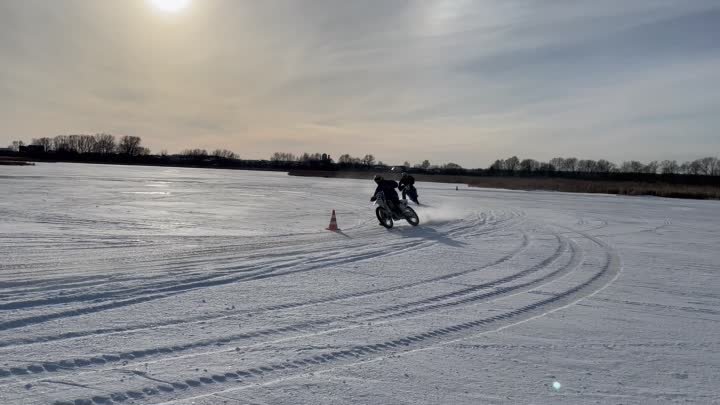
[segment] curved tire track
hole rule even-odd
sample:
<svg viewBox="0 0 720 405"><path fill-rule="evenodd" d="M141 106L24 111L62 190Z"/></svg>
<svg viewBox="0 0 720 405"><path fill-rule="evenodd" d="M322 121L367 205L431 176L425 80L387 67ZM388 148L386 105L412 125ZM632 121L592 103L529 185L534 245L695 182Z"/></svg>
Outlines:
<svg viewBox="0 0 720 405"><path fill-rule="evenodd" d="M523 243L509 254L487 265L476 268L444 275L398 286L338 295L326 298L260 308L259 311L269 311L321 304L402 290L434 282L443 281L458 277L497 265L510 259L523 251L529 245L529 236L523 231ZM169 297L187 291L183 288L181 291L165 293L113 302L101 305L17 319L0 323L0 331L19 328L27 326L70 317L80 316ZM17 339L0 342L0 348L53 341L95 335L103 335L152 328L224 318L236 315L223 314L217 315L196 317L192 319L174 320L153 323L149 325L132 326L119 328L108 328L82 332L71 332L59 335ZM202 287L228 284L232 282L256 280L277 276L309 271L326 267L330 264L344 264L386 256L394 256L411 250L416 251L418 247L430 247L434 241L418 240L409 245L405 242L403 250L395 250L384 248L385 254L380 255L365 253L338 261L327 258L333 256L336 252L328 253L322 258L309 263L320 263L308 268L303 268L271 274L253 274L245 275L231 281L225 280L215 283L203 283Z"/></svg>
<svg viewBox="0 0 720 405"><path fill-rule="evenodd" d="M272 328L243 333L168 347L161 347L120 353L99 355L94 357L48 362L27 367L8 370L0 369L0 377L16 376L77 369L118 362L137 360L155 356L175 354L205 347L211 347L249 339L293 333L317 333L318 328L331 325L338 322L356 321L361 322L371 322L409 315L415 315L436 309L442 309L497 299L520 290L534 287L576 268L580 261L575 242L563 242L559 236L555 235L559 242L553 254L539 263L517 273L492 281L428 298L399 305L395 305L349 315L299 323L278 328ZM470 295L479 290L495 288L531 274L547 267L559 259L569 246L571 254L568 263L544 276L522 284L501 288L479 295ZM436 303L451 299L460 298L468 295L466 298L441 304ZM446 279L451 275L444 275L439 278ZM195 354L199 356L207 353ZM470 271L464 271L465 275Z"/></svg>
<svg viewBox="0 0 720 405"><path fill-rule="evenodd" d="M605 288L619 274L621 267L619 257L611 248L596 239L588 237L605 250L606 262L598 271L585 281L550 297L492 316L403 336L368 344L352 346L344 350L335 350L285 361L257 364L252 368L242 369L222 374L198 374L191 378L143 386L134 391L113 393L107 396L55 401L54 405L83 404L110 404L123 402L126 397L151 400L181 393L179 399L195 398L208 395L207 388L215 387L214 393L234 390L237 385L245 386L266 377L287 375L292 373L313 371L331 366L364 362L373 357L383 357L389 352L410 352L447 343L448 339L456 341L478 333L484 333L508 327L549 313L571 305ZM196 394L189 397L185 394Z"/></svg>

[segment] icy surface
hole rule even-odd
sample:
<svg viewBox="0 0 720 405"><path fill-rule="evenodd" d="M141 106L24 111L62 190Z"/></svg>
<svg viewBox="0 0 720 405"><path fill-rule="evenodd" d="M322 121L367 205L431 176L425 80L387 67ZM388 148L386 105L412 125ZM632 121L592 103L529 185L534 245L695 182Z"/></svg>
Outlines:
<svg viewBox="0 0 720 405"><path fill-rule="evenodd" d="M388 231L378 225L369 201L372 181L294 178L282 173L38 163L36 167L0 167L0 404L100 405L105 404L491 404L495 403L576 404L720 403L720 204L716 202L459 188L454 185L419 183L421 227L400 224ZM335 208L342 233L324 231Z"/></svg>

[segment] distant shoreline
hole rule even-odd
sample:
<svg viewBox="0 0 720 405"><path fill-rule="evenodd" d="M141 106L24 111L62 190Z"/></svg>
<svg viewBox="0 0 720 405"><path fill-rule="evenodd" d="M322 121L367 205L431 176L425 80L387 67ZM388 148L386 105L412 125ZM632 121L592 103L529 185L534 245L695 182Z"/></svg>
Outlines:
<svg viewBox="0 0 720 405"><path fill-rule="evenodd" d="M590 193L635 196L653 196L670 198L706 200L720 200L720 183L716 178L694 178L705 182L697 184L685 184L683 178L678 176L674 179L657 176L649 181L619 176L615 178L576 178L537 176L529 176L520 174L510 175L496 175L419 173L409 170L417 181L456 184L462 184L472 187L532 191L540 190L579 193ZM32 161L51 163L61 162L68 163L116 165L123 166L147 166L237 170L280 172L284 172L291 176L308 177L361 179L370 180L375 173L385 174L390 177L399 177L399 173L385 169L371 169L365 170L339 169L333 170L288 168L274 165L268 161L245 161L241 164L228 164L224 162L170 162L149 157L132 160L121 160L109 161L100 159L54 160L32 157L20 157L0 156L0 165L25 166L36 165Z"/></svg>
<svg viewBox="0 0 720 405"><path fill-rule="evenodd" d="M622 181L575 179L539 177L477 176L412 174L417 181L457 184L464 184L470 187L532 191L552 191L576 193L589 193L634 196L652 196L670 198L707 200L720 200L720 186L675 184L663 182ZM292 176L307 177L370 179L371 175L367 172L303 170L291 170L288 174Z"/></svg>
<svg viewBox="0 0 720 405"><path fill-rule="evenodd" d="M32 162L22 159L15 158L11 157L4 157L0 156L0 166L32 166L36 165Z"/></svg>

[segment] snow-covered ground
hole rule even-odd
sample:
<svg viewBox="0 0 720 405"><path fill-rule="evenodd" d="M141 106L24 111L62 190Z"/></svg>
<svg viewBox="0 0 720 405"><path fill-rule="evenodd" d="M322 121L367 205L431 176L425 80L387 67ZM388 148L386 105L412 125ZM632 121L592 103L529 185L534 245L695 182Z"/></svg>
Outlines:
<svg viewBox="0 0 720 405"><path fill-rule="evenodd" d="M38 163L35 167L0 167L0 404L102 405L107 404L493 404L579 404L720 403L720 202L459 188L446 184L419 183L421 227L401 224L389 231L377 225L369 199L374 183L366 181L290 177L282 173ZM325 232L332 209L336 210L342 233Z"/></svg>

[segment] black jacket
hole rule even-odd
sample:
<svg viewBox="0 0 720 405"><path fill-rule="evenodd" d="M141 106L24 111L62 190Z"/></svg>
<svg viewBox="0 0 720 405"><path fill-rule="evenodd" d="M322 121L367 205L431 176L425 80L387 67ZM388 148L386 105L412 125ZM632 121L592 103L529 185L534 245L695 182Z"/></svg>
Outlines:
<svg viewBox="0 0 720 405"><path fill-rule="evenodd" d="M411 175L406 175L401 178L399 183L399 187L402 191L406 186L409 186L414 185L415 181L414 177Z"/></svg>
<svg viewBox="0 0 720 405"><path fill-rule="evenodd" d="M399 201L399 197L395 189L398 188L398 183L392 180L383 180L378 183L378 185L373 195L374 197L381 191L383 192L386 199L393 201Z"/></svg>

